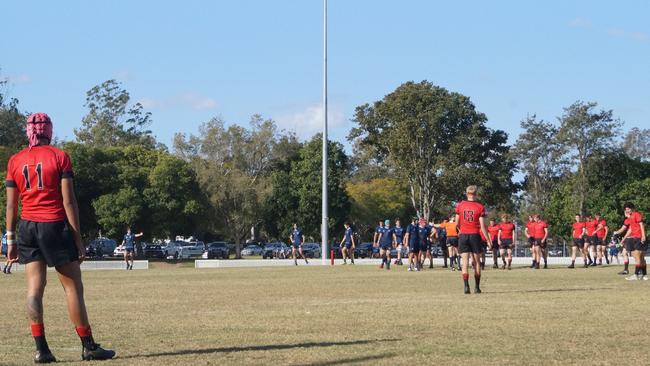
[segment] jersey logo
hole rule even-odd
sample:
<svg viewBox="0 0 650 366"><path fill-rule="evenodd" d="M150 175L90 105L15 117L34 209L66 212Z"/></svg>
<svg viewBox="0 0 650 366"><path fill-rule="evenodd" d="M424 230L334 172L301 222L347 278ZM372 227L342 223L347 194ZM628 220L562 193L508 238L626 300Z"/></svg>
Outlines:
<svg viewBox="0 0 650 366"><path fill-rule="evenodd" d="M463 213L464 221L469 222L474 222L474 218L475 214L473 210L464 210Z"/></svg>

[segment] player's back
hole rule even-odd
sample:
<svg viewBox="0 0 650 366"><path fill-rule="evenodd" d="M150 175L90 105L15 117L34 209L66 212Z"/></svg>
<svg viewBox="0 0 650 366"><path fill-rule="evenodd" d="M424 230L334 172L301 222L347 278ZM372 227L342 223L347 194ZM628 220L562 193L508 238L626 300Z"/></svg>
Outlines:
<svg viewBox="0 0 650 366"><path fill-rule="evenodd" d="M8 164L7 185L18 189L22 206L21 219L39 222L53 222L65 220L65 213L61 191L61 178L73 177L72 168L69 156L62 150L48 145L38 146L25 149L12 156Z"/></svg>

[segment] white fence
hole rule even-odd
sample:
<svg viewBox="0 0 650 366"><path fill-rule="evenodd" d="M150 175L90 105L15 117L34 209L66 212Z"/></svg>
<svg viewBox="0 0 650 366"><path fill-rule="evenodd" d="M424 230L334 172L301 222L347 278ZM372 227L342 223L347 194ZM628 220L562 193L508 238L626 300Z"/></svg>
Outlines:
<svg viewBox="0 0 650 366"><path fill-rule="evenodd" d="M84 261L81 265L81 269L85 271L86 270L125 270L126 266L124 261ZM144 270L149 269L149 260L135 260L133 263L133 270ZM16 263L12 266L12 271L24 271L24 266L20 264ZM54 270L54 268L48 268L48 270Z"/></svg>

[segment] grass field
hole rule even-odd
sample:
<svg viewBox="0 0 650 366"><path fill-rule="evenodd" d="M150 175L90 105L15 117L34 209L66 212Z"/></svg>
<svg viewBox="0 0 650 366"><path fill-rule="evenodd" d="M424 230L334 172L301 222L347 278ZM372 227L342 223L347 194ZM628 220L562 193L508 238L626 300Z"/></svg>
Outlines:
<svg viewBox="0 0 650 366"><path fill-rule="evenodd" d="M188 268L160 268L143 271L85 271L86 296L95 336L102 345L116 349L119 358L104 364L117 365L316 364L321 365L372 364L510 364L609 364L646 365L650 363L648 306L650 302L650 281L626 281L616 274L620 267L569 270L562 268L543 270L517 269L510 271L486 270L483 277L483 295L463 295L460 273L438 269L409 274L404 268L383 272L373 266L338 266L199 270ZM24 274L0 277L3 337L0 346L0 365L30 364L33 346L24 309ZM79 344L64 307L63 292L55 276L51 272L45 301L46 332L51 348L59 360L79 363Z"/></svg>

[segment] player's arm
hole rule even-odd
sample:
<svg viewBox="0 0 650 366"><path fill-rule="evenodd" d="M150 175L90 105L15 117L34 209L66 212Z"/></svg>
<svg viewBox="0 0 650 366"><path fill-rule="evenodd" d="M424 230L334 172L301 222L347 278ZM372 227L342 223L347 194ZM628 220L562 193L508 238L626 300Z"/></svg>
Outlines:
<svg viewBox="0 0 650 366"><path fill-rule="evenodd" d="M290 235L289 237L289 241L292 245L294 242L292 235Z"/></svg>
<svg viewBox="0 0 650 366"><path fill-rule="evenodd" d="M456 232L459 233L460 233L460 229L459 224L460 215L457 213L455 216L454 225L455 223L456 228Z"/></svg>
<svg viewBox="0 0 650 366"><path fill-rule="evenodd" d="M529 230L527 226L525 229L525 232L526 238L530 238Z"/></svg>
<svg viewBox="0 0 650 366"><path fill-rule="evenodd" d="M15 230L16 228L16 221L18 210L18 191L16 187L7 186L6 191L7 202L6 203L6 226L7 234L6 232L7 250L7 259L9 263L15 263L18 259L18 255Z"/></svg>
<svg viewBox="0 0 650 366"><path fill-rule="evenodd" d="M483 216L481 216L480 218L479 216L480 229L485 237L486 238L488 238L488 248L491 249L492 247L492 243L490 239L490 235L488 231L487 230L485 223L485 220Z"/></svg>
<svg viewBox="0 0 650 366"><path fill-rule="evenodd" d="M354 233L351 235L352 249L356 248L356 241Z"/></svg>
<svg viewBox="0 0 650 366"><path fill-rule="evenodd" d="M641 230L641 241L643 244L646 240L646 236L644 224L642 221L638 223L640 224L639 225Z"/></svg>
<svg viewBox="0 0 650 366"><path fill-rule="evenodd" d="M301 237L301 241L300 245L302 246L304 244L305 240L305 236L303 234Z"/></svg>
<svg viewBox="0 0 650 366"><path fill-rule="evenodd" d="M81 239L80 230L80 226L78 206L74 190L73 179L64 177L61 181L61 189L63 200L63 204L67 219L76 245L79 252L79 262L82 263L85 257L86 251Z"/></svg>
<svg viewBox="0 0 650 366"><path fill-rule="evenodd" d="M548 229L546 226L544 229L544 236L542 240L543 242L546 241L546 240L548 236Z"/></svg>
<svg viewBox="0 0 650 366"><path fill-rule="evenodd" d="M143 236L143 232L138 233L140 234L136 234L133 236L137 237L135 238Z"/></svg>
<svg viewBox="0 0 650 366"><path fill-rule="evenodd" d="M502 231L500 228L497 235L497 240L499 245L501 245L501 235Z"/></svg>
<svg viewBox="0 0 650 366"><path fill-rule="evenodd" d="M621 228L614 232L613 235L618 236L619 236L628 230L628 226L624 224ZM584 233L584 228L583 230L583 235ZM627 236L627 235L628 234L624 235Z"/></svg>

